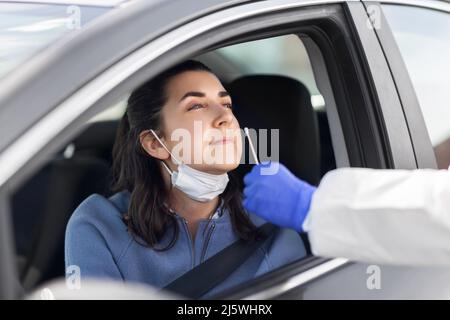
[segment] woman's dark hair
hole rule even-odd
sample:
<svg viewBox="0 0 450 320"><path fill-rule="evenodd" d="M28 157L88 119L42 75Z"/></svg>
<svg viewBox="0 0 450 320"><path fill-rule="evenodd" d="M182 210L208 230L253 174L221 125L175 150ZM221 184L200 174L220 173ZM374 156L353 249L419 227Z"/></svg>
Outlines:
<svg viewBox="0 0 450 320"><path fill-rule="evenodd" d="M179 229L175 218L164 204L168 197L168 193L161 173L159 160L152 157L141 146L139 135L143 130L154 129L157 133L161 128L161 109L168 99L167 84L175 76L187 71L202 71L213 72L199 61L187 60L159 74L133 91L128 100L126 111L119 125L113 149L112 179L111 188L112 193L127 190L131 193L128 211L123 217L129 231L135 238L139 238L141 244L146 245L156 250L166 250L171 248L178 239ZM241 203L242 197L238 183L232 172L229 173L230 180L224 192L220 196L223 201L223 208L228 210L234 230L241 239L248 240L255 239L255 227L244 210ZM174 231L171 241L165 246L158 248L160 240L171 225Z"/></svg>

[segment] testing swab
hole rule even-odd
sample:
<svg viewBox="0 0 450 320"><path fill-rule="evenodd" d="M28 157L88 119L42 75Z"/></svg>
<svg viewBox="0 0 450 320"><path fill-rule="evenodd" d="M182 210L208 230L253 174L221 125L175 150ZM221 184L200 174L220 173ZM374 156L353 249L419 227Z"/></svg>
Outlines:
<svg viewBox="0 0 450 320"><path fill-rule="evenodd" d="M256 164L259 164L259 161L257 155L255 151L254 146L250 137L249 130L247 127L244 127L244 132L248 139L249 143L250 149L255 160Z"/></svg>

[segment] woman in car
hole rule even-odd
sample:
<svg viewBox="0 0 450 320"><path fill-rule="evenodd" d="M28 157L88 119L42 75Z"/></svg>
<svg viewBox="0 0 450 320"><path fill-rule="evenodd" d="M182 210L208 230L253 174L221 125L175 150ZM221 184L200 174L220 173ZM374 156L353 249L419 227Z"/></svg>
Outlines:
<svg viewBox="0 0 450 320"><path fill-rule="evenodd" d="M238 121L233 114L231 98L213 72L200 62L188 60L163 72L135 90L129 98L126 112L120 123L113 149L113 195L107 198L98 194L91 195L78 206L68 224L66 232L65 253L66 266L79 266L82 280L86 277L109 278L144 283L158 287L163 287L239 239L255 241L257 228L266 222L243 210L240 190L231 172L239 165L242 152L242 144ZM306 252L300 236L294 230L280 229L272 236L224 281L208 292L207 296L250 279L305 256ZM176 152L180 144L174 137L180 132L192 140ZM206 158L210 155L217 157L224 150L229 151L227 161L212 161ZM217 131L223 135L208 134ZM198 127L202 129L196 136Z"/></svg>

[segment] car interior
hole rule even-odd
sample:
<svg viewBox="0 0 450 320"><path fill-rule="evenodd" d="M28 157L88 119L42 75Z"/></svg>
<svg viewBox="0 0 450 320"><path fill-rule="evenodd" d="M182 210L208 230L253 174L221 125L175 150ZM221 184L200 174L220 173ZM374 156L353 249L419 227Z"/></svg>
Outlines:
<svg viewBox="0 0 450 320"><path fill-rule="evenodd" d="M64 276L64 238L66 225L75 208L86 198L94 193L110 196L109 184L110 180L111 153L119 121L124 111L125 100L109 110L88 122L84 130L61 150L15 192L12 202L13 219L19 275L22 287L28 291L48 280ZM246 126L253 129L272 128L279 128L279 161L284 164L297 176L313 184L317 185L324 174L336 167L331 137L325 108L319 104L313 105L317 94L312 94L311 84L315 81L310 69L309 82L285 72L274 63L273 70L260 70L257 66L253 66L255 71L250 71L241 61L255 62L246 58L246 54L256 53L254 44L242 43L237 45L208 52L192 58L204 63L213 70L230 93L233 100L235 114L242 128ZM281 59L297 60L303 65L309 65L308 53L296 54L286 46L277 50L283 52ZM281 42L301 47L301 40L295 35L277 37L277 45ZM235 170L240 180L250 169L252 164L242 164ZM268 59L271 59L269 44L274 42L270 39L258 41L258 46L267 45ZM307 236L302 234L303 239L308 250ZM247 160L252 155L246 154ZM292 69L289 65L285 70Z"/></svg>

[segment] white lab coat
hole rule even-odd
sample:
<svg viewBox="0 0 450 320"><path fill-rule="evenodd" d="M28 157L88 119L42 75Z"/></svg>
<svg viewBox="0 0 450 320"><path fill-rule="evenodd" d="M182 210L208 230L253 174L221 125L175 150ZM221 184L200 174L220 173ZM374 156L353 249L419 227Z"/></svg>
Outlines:
<svg viewBox="0 0 450 320"><path fill-rule="evenodd" d="M315 255L327 257L343 257L357 261L391 264L426 265L450 265L450 171L425 169L417 170L379 170L356 168L344 168L331 171L323 178L313 197L309 214L303 225L304 230L308 232L312 250Z"/></svg>

